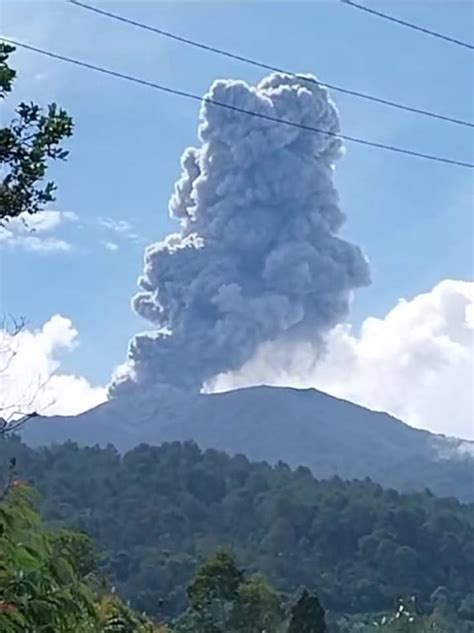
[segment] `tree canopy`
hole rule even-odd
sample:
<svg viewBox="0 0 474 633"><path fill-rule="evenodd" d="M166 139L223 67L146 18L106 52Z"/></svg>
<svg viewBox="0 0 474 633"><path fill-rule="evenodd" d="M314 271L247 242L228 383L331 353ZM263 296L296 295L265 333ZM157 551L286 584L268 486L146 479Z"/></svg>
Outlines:
<svg viewBox="0 0 474 633"><path fill-rule="evenodd" d="M132 611L117 597L110 594L96 567L97 561L93 544L86 535L62 530L50 530L44 524L33 503L34 491L18 480L10 478L0 497L0 630L4 633L115 633L166 633L167 629Z"/></svg>
<svg viewBox="0 0 474 633"><path fill-rule="evenodd" d="M0 184L0 223L12 219L41 211L47 203L54 201L56 186L53 181L45 181L49 161L65 160L69 153L61 145L63 140L71 136L73 131L73 121L64 109L53 103L44 108L32 102L28 103L22 102L16 108L13 120L7 126L0 128L0 163L2 167L2 178ZM10 55L15 51L14 47L4 42L0 42L0 99L4 100L12 90L17 73L9 64Z"/></svg>
<svg viewBox="0 0 474 633"><path fill-rule="evenodd" d="M451 608L468 613L474 563L474 507L450 498L437 498L430 493L400 494L369 481L315 480L307 468L292 470L284 464L251 463L241 455L232 457L215 450L201 451L194 443L173 443L155 447L142 445L122 456L113 448L81 448L71 443L33 451L14 436L1 440L0 458L5 463L15 454L21 475L37 487L41 495L40 509L49 526L88 533L98 546L100 570L133 607L159 619L176 617L189 606L188 586L200 565L220 548L232 551L238 564L252 574L259 571L276 590L292 596L302 586L317 594L323 605L332 612L355 614L389 609L400 596L416 595L421 604L431 604L433 594L442 586Z"/></svg>

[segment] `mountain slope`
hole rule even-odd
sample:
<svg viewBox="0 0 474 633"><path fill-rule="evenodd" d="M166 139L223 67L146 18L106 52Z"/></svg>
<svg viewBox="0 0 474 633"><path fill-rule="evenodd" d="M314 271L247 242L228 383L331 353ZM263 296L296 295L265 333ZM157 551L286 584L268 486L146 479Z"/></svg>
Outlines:
<svg viewBox="0 0 474 633"><path fill-rule="evenodd" d="M347 482L337 479L315 481L308 469L252 462L242 456L231 457L217 450L201 451L195 444L174 442L155 447L144 444L121 455L112 448L80 448L70 443L54 447L33 449L13 437L0 440L0 473L14 456L19 476L38 488L42 514L50 526L88 533L94 539L99 551L100 569L124 600L130 600L136 609L155 616L175 616L186 608L186 588L199 562L220 548L231 549L248 573L261 572L278 589L292 593L302 585L317 593L330 611L355 612L389 610L401 595L416 595L419 603L426 605L439 586L453 613L471 590L474 564L474 505L466 505L452 499L441 499L428 493L400 494L369 481Z"/></svg>
<svg viewBox="0 0 474 633"><path fill-rule="evenodd" d="M233 453L242 453L251 459L275 462L282 460L293 466L304 465L311 468L315 476L321 478L337 474L345 478L363 478L368 476L381 483L404 489L429 487L439 494L459 496L464 499L474 498L471 483L474 472L474 460L460 453L461 446L474 454L474 444L414 429L385 413L378 413L314 390L298 390L286 388L256 387L219 394L195 395L168 389L128 401L124 399L113 400L75 417L39 418L30 422L22 432L23 439L32 446L74 439L79 445L113 444L122 452L140 443L158 444L164 441L195 440L202 448L213 447Z"/></svg>

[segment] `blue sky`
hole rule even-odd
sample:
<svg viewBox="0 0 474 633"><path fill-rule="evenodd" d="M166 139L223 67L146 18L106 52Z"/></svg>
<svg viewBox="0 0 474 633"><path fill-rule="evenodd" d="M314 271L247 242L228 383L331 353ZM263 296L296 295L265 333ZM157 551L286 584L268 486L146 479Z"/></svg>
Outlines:
<svg viewBox="0 0 474 633"><path fill-rule="evenodd" d="M100 383L106 382L114 365L123 361L130 336L148 325L133 314L130 304L142 266L144 246L179 228L168 219L167 202L180 172L179 160L184 148L196 141L198 104L19 50L12 60L20 75L10 103L32 99L42 103L56 101L68 110L76 122L68 162L50 168L59 188L54 209L77 215L77 221L62 222L53 235L71 245L71 249L45 253L7 246L1 250L1 310L25 315L33 328L59 312L72 320L80 335L80 345L63 359L64 369ZM464 119L473 120L473 52L361 13L334 0L311 2L139 2L99 2L95 4L147 23L293 71L315 73L321 80ZM357 327L368 315L383 316L402 297L409 298L429 290L443 278L472 279L472 170L439 164L347 143L347 154L337 167L337 183L348 218L343 235L362 246L372 263L373 285L357 294L351 319ZM90 13L60 1L3 0L1 19L3 34L41 47L202 95L215 78L233 78L256 82L264 76L264 71L179 44ZM473 162L473 130L387 108L333 92L344 133ZM371 6L469 41L472 37L473 5L468 1L371 2Z"/></svg>

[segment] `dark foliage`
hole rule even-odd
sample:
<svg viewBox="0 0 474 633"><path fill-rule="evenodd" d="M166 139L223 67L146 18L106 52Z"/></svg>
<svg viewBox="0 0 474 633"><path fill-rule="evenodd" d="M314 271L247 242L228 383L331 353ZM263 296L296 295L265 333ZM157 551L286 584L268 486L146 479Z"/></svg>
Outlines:
<svg viewBox="0 0 474 633"><path fill-rule="evenodd" d="M14 454L21 474L35 484L43 496L42 514L50 525L89 533L101 550L101 567L121 595L129 599L135 607L157 617L177 615L187 606L186 588L198 565L221 546L234 552L239 564L249 572L260 571L278 591L293 592L303 585L317 593L325 607L332 611L352 613L390 609L397 598L414 594L423 605L442 586L451 605L469 611L466 595L472 591L472 570L474 566L474 507L451 498L439 499L430 493L402 494L382 487L368 480L345 482L337 478L318 482L305 467L293 471L282 462L274 467L264 463L251 463L243 456L230 457L213 449L202 452L194 443L173 443L155 447L142 445L121 457L113 448L79 448L72 443L50 448L31 450L14 437L2 439L0 454L5 465Z"/></svg>
<svg viewBox="0 0 474 633"><path fill-rule="evenodd" d="M288 633L326 633L325 613L316 595L308 593L305 589L291 610L291 617L288 629Z"/></svg>
<svg viewBox="0 0 474 633"><path fill-rule="evenodd" d="M72 135L73 125L72 119L64 110L52 102L44 111L39 105L32 103L20 103L15 111L16 115L9 125L0 129L0 164L2 168L2 176L0 184L0 222L26 214L32 214L39 211L48 203L54 200L55 185L52 181L44 182L49 160L65 160L69 153L61 147L61 142ZM8 64L9 57L16 48L0 41L0 99L4 99L11 91L17 73Z"/></svg>

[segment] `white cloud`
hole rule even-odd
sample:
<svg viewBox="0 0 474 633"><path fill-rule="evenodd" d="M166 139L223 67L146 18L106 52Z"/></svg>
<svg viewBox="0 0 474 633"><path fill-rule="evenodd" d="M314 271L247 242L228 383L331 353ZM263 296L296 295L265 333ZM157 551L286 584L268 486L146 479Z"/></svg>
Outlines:
<svg viewBox="0 0 474 633"><path fill-rule="evenodd" d="M70 320L60 315L56 314L39 329L35 330L24 329L15 335L6 327L0 330L0 416L7 419L34 411L48 415L62 414L67 415L80 413L106 400L106 391L103 387L91 385L85 378L61 372L60 352L72 350L77 344L78 333Z"/></svg>
<svg viewBox="0 0 474 633"><path fill-rule="evenodd" d="M94 220L80 220L76 213L69 211L45 210L32 215L24 214L0 225L0 249L20 250L42 254L59 253L65 253L73 250L75 246L68 240L58 236L58 232L66 226L73 224L76 229L92 229L95 233L98 225L100 234L97 239L101 246L107 250L113 252L119 250L124 241L141 244L145 241L135 230L130 222L109 217L100 217Z"/></svg>
<svg viewBox="0 0 474 633"><path fill-rule="evenodd" d="M25 251L41 253L66 252L71 250L71 244L63 240L48 237L44 238L40 238L35 236L15 236L10 234L4 237L0 228L0 244L5 244L11 248L20 248Z"/></svg>
<svg viewBox="0 0 474 633"><path fill-rule="evenodd" d="M370 317L365 320L358 336L348 324L336 327L328 338L327 352L318 362L318 353L312 345L292 346L272 343L262 347L256 357L237 373L219 376L211 387L216 391L262 383L306 388L314 387L373 409L386 411L414 426L445 434L474 440L474 404L473 400L474 366L474 282L444 280L427 293L421 294L410 300L402 300L383 318Z"/></svg>
<svg viewBox="0 0 474 633"><path fill-rule="evenodd" d="M77 214L69 211L48 210L44 210L33 214L22 213L19 217L11 219L4 224L4 228L13 232L22 234L23 233L32 232L39 233L50 232L58 227L62 223L67 221L74 222L78 220Z"/></svg>
<svg viewBox="0 0 474 633"><path fill-rule="evenodd" d="M118 250L119 250L119 245L114 242L108 241L104 241L103 244L104 248L107 250L114 252Z"/></svg>
<svg viewBox="0 0 474 633"><path fill-rule="evenodd" d="M98 218L98 222L99 226L108 231L116 234L116 235L128 240L138 242L142 240L135 230L133 226L129 221L116 219L108 216L103 216Z"/></svg>
<svg viewBox="0 0 474 633"><path fill-rule="evenodd" d="M77 216L72 212L65 212L53 210L46 210L31 215L27 214L23 214L17 218L12 219L0 226L0 246L40 253L65 252L71 251L72 247L70 243L62 239L51 237L50 233L58 229L58 227L66 222L77 222Z"/></svg>
<svg viewBox="0 0 474 633"><path fill-rule="evenodd" d="M77 221L77 216L74 212L51 210L45 210L34 214L22 214L20 217L20 221L11 220L8 226L10 226L16 222L19 223L28 230L41 233L46 232L50 232L66 221L73 222Z"/></svg>

